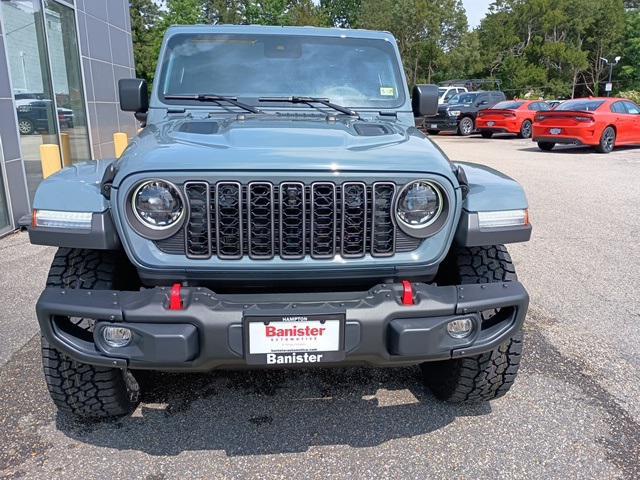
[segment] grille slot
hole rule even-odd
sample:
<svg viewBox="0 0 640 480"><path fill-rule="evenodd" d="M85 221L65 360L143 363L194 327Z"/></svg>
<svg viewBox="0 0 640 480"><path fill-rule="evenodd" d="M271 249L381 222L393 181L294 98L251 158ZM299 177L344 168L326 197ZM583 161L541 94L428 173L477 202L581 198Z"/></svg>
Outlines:
<svg viewBox="0 0 640 480"><path fill-rule="evenodd" d="M305 247L306 237L306 212L305 185L299 182L287 182L281 184L279 190L279 216L280 238L280 254L282 258L289 259L300 259L304 257L306 253Z"/></svg>
<svg viewBox="0 0 640 480"><path fill-rule="evenodd" d="M185 245L186 255L190 258L209 258L211 255L211 236L209 219L210 215L209 210L210 206L209 191L209 185L205 182L187 182L184 188L189 206L189 210L190 214L185 226Z"/></svg>
<svg viewBox="0 0 640 480"><path fill-rule="evenodd" d="M395 184L388 182L378 182L373 185L373 194L371 226L372 246L372 255L380 257L391 256L395 253L396 228L392 212L396 188Z"/></svg>
<svg viewBox="0 0 640 480"><path fill-rule="evenodd" d="M358 258L364 256L366 251L366 233L367 211L367 189L365 184L361 182L347 182L342 185L342 199L341 242L342 256L346 258Z"/></svg>
<svg viewBox="0 0 640 480"><path fill-rule="evenodd" d="M337 211L337 202L336 189L334 184L329 182L316 182L311 185L311 227L310 231L311 255L313 258L322 259L333 258L336 253Z"/></svg>
<svg viewBox="0 0 640 480"><path fill-rule="evenodd" d="M218 257L222 259L240 259L243 255L243 232L244 228L242 210L242 188L239 182L219 182L216 186L216 248Z"/></svg>
<svg viewBox="0 0 640 480"><path fill-rule="evenodd" d="M396 228L393 209L397 188L393 182L377 182L372 184L356 181L335 184L331 182L317 182L309 184L293 181L275 185L266 181L251 182L244 185L234 181L221 181L214 185L203 181L188 181L183 186L189 209L189 216L182 230L168 239L155 242L159 249L167 254L184 255L193 259L204 259L216 256L223 260L239 259L246 255L255 260L269 259L279 256L285 260L301 259L309 255L315 259L330 259L338 254L345 258L361 258L368 254L377 257L391 256L398 252L409 252L418 248L423 240L409 237Z"/></svg>
<svg viewBox="0 0 640 480"><path fill-rule="evenodd" d="M247 191L248 247L250 257L256 259L272 259L275 253L274 222L274 213L275 209L273 185L267 182L254 182L249 184Z"/></svg>

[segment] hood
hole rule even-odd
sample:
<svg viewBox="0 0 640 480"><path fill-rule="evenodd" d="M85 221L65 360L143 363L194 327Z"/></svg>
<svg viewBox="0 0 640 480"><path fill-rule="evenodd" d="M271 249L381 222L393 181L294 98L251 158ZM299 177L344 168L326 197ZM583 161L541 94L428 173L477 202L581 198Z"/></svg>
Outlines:
<svg viewBox="0 0 640 480"><path fill-rule="evenodd" d="M231 118L200 118L184 117L166 120L149 126L131 143L119 163L116 185L128 175L143 172L182 171L259 171L269 170L274 171L341 172L421 172L438 174L452 178L452 166L442 151L415 128L388 120L358 120L351 118L328 120L323 116L293 115L235 116Z"/></svg>
<svg viewBox="0 0 640 480"><path fill-rule="evenodd" d="M473 104L464 104L460 103L462 104L445 104L439 107L439 111L458 110L466 110L472 108L473 108Z"/></svg>

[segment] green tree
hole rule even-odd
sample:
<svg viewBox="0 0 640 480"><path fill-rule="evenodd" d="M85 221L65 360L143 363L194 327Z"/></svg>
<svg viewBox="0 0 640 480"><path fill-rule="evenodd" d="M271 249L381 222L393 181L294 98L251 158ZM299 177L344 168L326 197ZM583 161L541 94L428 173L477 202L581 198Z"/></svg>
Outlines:
<svg viewBox="0 0 640 480"><path fill-rule="evenodd" d="M153 80L162 36L162 31L160 25L162 18L161 12L156 3L152 0L131 0L130 10L131 14L132 38L133 43L134 55L136 62L136 77L146 79L150 84Z"/></svg>
<svg viewBox="0 0 640 480"><path fill-rule="evenodd" d="M626 14L626 22L624 46L622 57L622 61L620 77L622 80L625 88L640 90L640 11L628 11Z"/></svg>
<svg viewBox="0 0 640 480"><path fill-rule="evenodd" d="M347 28L353 27L358 24L358 16L361 9L362 0L320 0L320 6L328 19L329 24L336 27Z"/></svg>

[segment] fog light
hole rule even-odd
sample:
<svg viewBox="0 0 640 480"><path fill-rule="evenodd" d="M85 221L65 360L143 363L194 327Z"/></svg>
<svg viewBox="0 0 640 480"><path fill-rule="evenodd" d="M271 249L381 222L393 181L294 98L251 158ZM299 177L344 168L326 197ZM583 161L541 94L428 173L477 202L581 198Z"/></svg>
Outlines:
<svg viewBox="0 0 640 480"><path fill-rule="evenodd" d="M447 331L450 336L454 338L459 339L465 338L469 336L473 330L473 323L472 319L468 318L464 318L458 319L452 321L447 324Z"/></svg>
<svg viewBox="0 0 640 480"><path fill-rule="evenodd" d="M108 346L116 348L120 347L124 347L130 343L132 337L132 333L130 329L122 327L114 327L108 326L103 328L102 333L104 339Z"/></svg>

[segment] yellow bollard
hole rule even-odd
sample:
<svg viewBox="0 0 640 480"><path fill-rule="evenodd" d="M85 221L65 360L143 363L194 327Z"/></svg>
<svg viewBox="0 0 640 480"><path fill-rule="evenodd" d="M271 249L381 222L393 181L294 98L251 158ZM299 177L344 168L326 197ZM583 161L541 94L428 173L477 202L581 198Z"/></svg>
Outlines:
<svg viewBox="0 0 640 480"><path fill-rule="evenodd" d="M46 178L59 171L62 167L59 145L53 144L42 144L40 147L40 152L42 172L43 178Z"/></svg>
<svg viewBox="0 0 640 480"><path fill-rule="evenodd" d="M127 147L129 142L128 137L126 133L119 132L113 134L114 145L116 158L120 158Z"/></svg>
<svg viewBox="0 0 640 480"><path fill-rule="evenodd" d="M71 166L72 164L71 152L70 137L68 133L61 133L60 136L61 140L62 162L63 166L66 167Z"/></svg>

